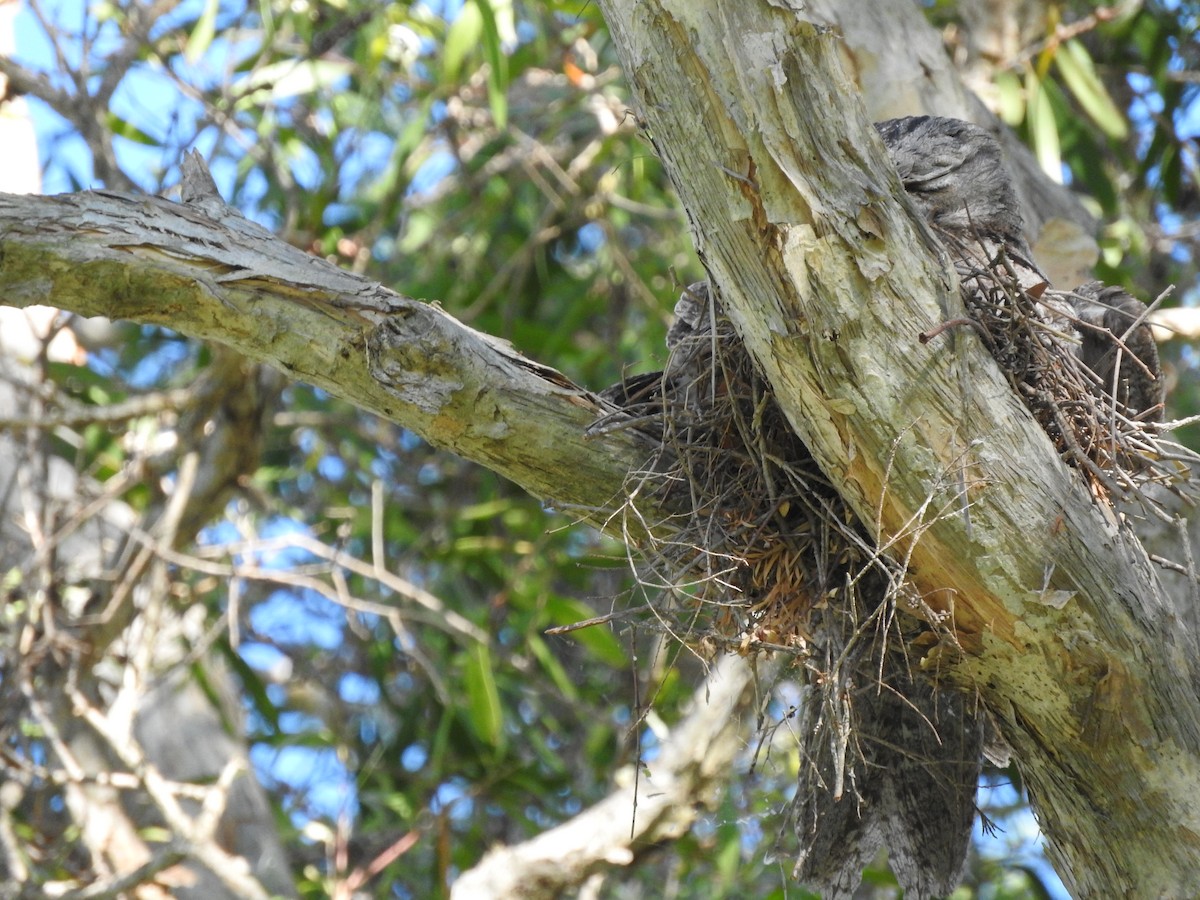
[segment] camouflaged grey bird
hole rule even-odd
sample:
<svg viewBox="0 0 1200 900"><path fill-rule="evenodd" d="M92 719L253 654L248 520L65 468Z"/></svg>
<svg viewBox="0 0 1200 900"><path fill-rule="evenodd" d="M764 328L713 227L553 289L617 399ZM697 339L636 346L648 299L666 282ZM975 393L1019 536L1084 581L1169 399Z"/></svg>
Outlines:
<svg viewBox="0 0 1200 900"><path fill-rule="evenodd" d="M792 813L801 848L796 876L831 898L851 897L863 867L885 845L890 865L908 898L946 896L959 883L969 848L985 728L973 699L912 672L914 661L889 650L873 655L842 645L835 634L826 654L859 653L860 663L849 667L843 695L851 700L848 727L860 754L850 783L837 764L850 765L837 732L825 722L833 711L812 703L801 715L802 765ZM933 116L887 120L876 125L907 193L961 274L999 266L1025 291L1044 298L1041 313L1064 333L1076 335L1072 351L1095 375L1096 388L1115 397L1131 415L1156 420L1161 414L1162 391L1157 352L1144 316L1147 307L1121 290L1091 283L1064 294L1046 294L1047 283L1026 242L1018 202L996 140L982 128L963 121ZM844 786L839 797L831 787L840 781Z"/></svg>
<svg viewBox="0 0 1200 900"><path fill-rule="evenodd" d="M887 120L876 125L907 193L954 260L960 272L995 265L1002 254L1022 289L1036 291L1042 298L1042 311L1047 319L1075 336L1074 353L1096 377L1097 388L1123 405L1129 413L1146 421L1161 421L1163 395L1160 362L1149 324L1145 321L1147 306L1121 289L1093 281L1068 291L1040 292L1049 285L1027 245L1020 208L997 141L983 128L957 119L923 116Z"/></svg>
<svg viewBox="0 0 1200 900"><path fill-rule="evenodd" d="M800 843L795 877L833 900L853 897L865 866L883 849L906 897L920 899L949 895L960 882L970 842L985 737L984 716L972 697L939 680L921 664L930 626L898 608L894 576L874 565L856 571L835 564L823 575L809 575L808 597L826 598L811 607L805 638L811 655L804 668L808 681L795 725L802 744L798 788L788 818ZM1065 339L1055 352L1073 354L1091 371L1094 392L1112 396L1130 417L1154 420L1161 415L1162 388L1157 354L1144 315L1147 307L1120 289L1091 282L1070 292L1051 292L1027 244L1017 200L996 140L977 125L947 118L915 117L885 121L876 125L907 194L956 267L968 293L983 271L1000 272L1036 302L1031 308ZM702 413L721 390L715 382L720 297L703 281L688 287L680 297L667 341L670 356L663 372L636 377L603 393L624 407L660 404L675 413ZM866 530L851 523L863 546L871 546ZM835 561L842 553L827 545L824 556ZM722 339L737 341L726 321ZM887 622L864 632L862 622ZM805 457L808 449L796 443L794 452Z"/></svg>

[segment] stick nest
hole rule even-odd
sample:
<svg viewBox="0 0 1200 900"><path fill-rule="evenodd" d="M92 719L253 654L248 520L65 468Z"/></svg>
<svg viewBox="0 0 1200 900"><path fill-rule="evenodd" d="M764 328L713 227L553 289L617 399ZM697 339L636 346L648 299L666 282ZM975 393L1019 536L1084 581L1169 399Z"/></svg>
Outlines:
<svg viewBox="0 0 1200 900"><path fill-rule="evenodd" d="M709 310L715 325L698 329L675 344L666 371L634 379L605 392L624 407L619 417L652 434L661 443L658 455L638 477L631 498L652 490L671 508L687 510L665 524L669 535L644 552L637 571L644 586L664 589L653 610L660 624L692 647L783 650L808 657L815 633L834 611L858 627L871 614L856 599L862 593L877 599L902 582L899 565L879 552L790 426L762 374L716 303Z"/></svg>
<svg viewBox="0 0 1200 900"><path fill-rule="evenodd" d="M957 881L975 811L974 794L989 729L973 695L939 683L941 665L960 653L950 613L931 610L907 581L905 560L877 543L837 492L789 424L764 377L705 285L689 287L676 313L690 300L705 310L674 344L665 371L634 379L604 392L620 409L596 423L594 430L634 426L654 438L659 451L631 486L626 510L645 532L660 536L643 554L637 572L652 599L649 608L664 631L699 651L783 651L798 658L805 696L794 726L803 737L798 790L789 818L801 843L797 877L828 885L858 874L882 833L893 846L941 847L944 851L930 868L950 886ZM1133 496L1158 509L1141 491L1149 483L1179 480L1171 454L1152 423L1160 408L1143 415L1124 407L1077 358L1070 299L1023 291L1012 269L1001 258L985 269L959 272L968 315L921 336L927 342L950 327L969 327L977 333L1065 460L1081 472L1099 503ZM682 510L666 522L648 523L638 514L637 497L653 492L667 509ZM993 759L1005 754L1003 743L991 745Z"/></svg>
<svg viewBox="0 0 1200 900"><path fill-rule="evenodd" d="M622 409L595 424L594 431L634 426L657 440L660 452L636 478L627 511L637 517L636 498L652 491L681 513L664 523L641 523L661 538L644 553L638 570L643 585L664 590L651 607L661 626L690 645L785 650L809 655L816 630L838 632L843 646L851 632L873 622L883 634L893 625L889 609L914 614L955 643L944 622L905 584L903 564L880 551L790 427L771 389L705 284L684 292L705 309L696 327L675 343L665 371L632 379L603 392ZM1158 510L1142 491L1148 483L1178 484L1183 470L1178 446L1162 440L1153 421L1162 410L1129 411L1074 353L1083 323L1073 317L1070 296L1038 288L1023 291L1013 268L1002 255L979 267L960 266L960 280L968 318L950 321L920 337L925 343L952 326L973 327L1066 462L1080 470L1098 501L1135 498ZM1131 352L1120 353L1126 367L1144 366Z"/></svg>

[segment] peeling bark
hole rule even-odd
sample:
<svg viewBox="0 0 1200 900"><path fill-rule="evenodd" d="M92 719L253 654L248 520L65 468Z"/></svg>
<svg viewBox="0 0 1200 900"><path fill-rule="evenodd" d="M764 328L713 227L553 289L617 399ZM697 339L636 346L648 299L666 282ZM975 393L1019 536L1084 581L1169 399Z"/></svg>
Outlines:
<svg viewBox="0 0 1200 900"><path fill-rule="evenodd" d="M1162 588L1133 532L1065 466L972 334L961 333L921 348L916 333L962 313L952 279L923 233L895 198L902 196L855 92L841 72L837 36L784 4L605 0L602 5L660 154L689 215L698 248L748 346L775 387L792 424L859 516L911 560L910 577L932 605L952 614L964 654L957 671L994 713L1019 760L1064 881L1080 895L1187 896L1200 890L1200 802L1191 788L1200 776L1200 712L1194 636L1179 628L1180 612Z"/></svg>

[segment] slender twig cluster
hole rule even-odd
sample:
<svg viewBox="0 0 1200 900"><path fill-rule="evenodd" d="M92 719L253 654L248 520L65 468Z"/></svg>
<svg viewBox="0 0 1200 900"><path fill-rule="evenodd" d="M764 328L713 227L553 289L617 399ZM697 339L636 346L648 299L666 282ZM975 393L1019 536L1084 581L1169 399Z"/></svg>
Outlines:
<svg viewBox="0 0 1200 900"><path fill-rule="evenodd" d="M1179 494L1192 454L1162 436L1161 408L1138 410L1127 408L1112 385L1105 383L1082 361L1076 351L1081 335L1097 326L1075 315L1077 295L1039 285L1025 290L1011 264L1002 252L985 266L959 261L961 291L970 318L962 321L973 326L1017 393L1069 465L1079 469L1095 496L1105 501L1134 500L1157 514L1161 510L1144 489L1150 484L1162 485ZM1116 378L1121 377L1120 366L1145 369L1145 364L1125 346L1126 334L1109 337L1117 349ZM1159 373L1144 373L1152 379ZM1139 320L1128 331L1142 324Z"/></svg>

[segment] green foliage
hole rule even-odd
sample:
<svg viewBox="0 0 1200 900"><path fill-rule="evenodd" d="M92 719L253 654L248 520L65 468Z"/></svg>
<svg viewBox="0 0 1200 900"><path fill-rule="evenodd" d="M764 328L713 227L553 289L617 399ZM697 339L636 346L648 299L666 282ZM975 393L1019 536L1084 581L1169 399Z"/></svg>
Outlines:
<svg viewBox="0 0 1200 900"><path fill-rule="evenodd" d="M1129 130L1125 117L1117 107L1097 73L1095 64L1084 44L1078 40L1069 40L1060 45L1054 56L1054 61L1065 83L1074 97L1095 123L1109 138L1120 141L1127 137Z"/></svg>
<svg viewBox="0 0 1200 900"><path fill-rule="evenodd" d="M617 770L638 761L644 700L670 721L699 679L697 664L643 628L603 624L561 635L546 630L604 614L635 597L621 547L584 531L492 476L303 385L291 385L272 416L260 466L201 544L230 546L225 557L288 573L316 570L323 561L284 539L298 529L427 591L477 630L468 634L376 578L334 565L346 594L371 605L345 611L309 585L245 579L234 605L228 583L180 569L178 595L204 609L238 683L256 763L276 805L302 894L319 898L411 832L417 841L376 872L366 888L373 896L442 897L450 880L496 841L517 842L565 820L605 795ZM103 119L112 134L153 154L128 158L131 174L150 190L172 182L184 146L204 146L230 200L292 241L415 297L435 299L455 316L596 388L660 361L667 316L680 286L702 276L660 166L637 132L611 44L593 3L468 0L446 19L424 4L270 0L241 10L210 2L154 34L127 79L168 71L188 86L170 97L186 115L142 120L111 108ZM1194 139L1182 134L1183 116L1197 117L1195 71L1195 12L1151 3L1060 42L1049 25L1033 52L994 73L1001 110L1056 176L1066 169L1108 222L1103 277L1194 290L1196 235L1155 254L1174 222L1200 219ZM671 848L649 848L630 870L611 874L612 896L807 897L789 881L790 862L767 861L795 762L733 782L713 816ZM193 382L211 357L161 330L132 328L85 367L60 366L51 373L66 397L94 408ZM95 423L59 452L96 480L113 479L178 412L169 409L114 425ZM981 864L964 896L1012 897L1043 891L1039 871ZM1200 411L1192 360L1174 352L1179 413ZM119 492L138 511L161 499L163 470ZM92 27L109 36L130 24L124 6L94 9ZM956 5L934 2L929 15L947 21ZM65 167L57 173L65 186L89 181ZM119 64L93 48L95 72ZM894 885L881 864L869 876L878 885ZM341 818L352 836L336 854Z"/></svg>

